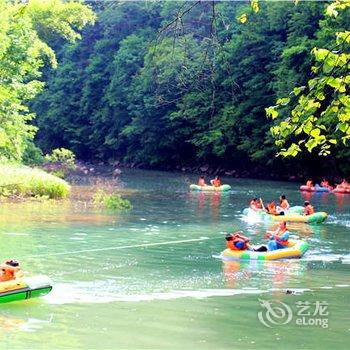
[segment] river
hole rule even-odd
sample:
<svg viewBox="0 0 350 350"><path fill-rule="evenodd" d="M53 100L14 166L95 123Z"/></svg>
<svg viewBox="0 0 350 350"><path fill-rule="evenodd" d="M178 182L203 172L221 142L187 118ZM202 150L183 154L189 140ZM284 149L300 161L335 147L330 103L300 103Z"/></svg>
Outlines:
<svg viewBox="0 0 350 350"><path fill-rule="evenodd" d="M242 229L255 243L262 242L264 233L271 226L244 221L240 212L254 195L276 200L284 192L292 205L301 205L304 199L295 183L225 178L223 182L232 185L231 193L189 193L188 185L197 179L197 175L124 169L121 179L129 191L127 197L135 207L131 212L122 214L103 212L71 203L2 203L0 211L0 237L1 259L16 258L21 261L23 269L32 275L43 274L50 276L54 283L53 291L43 298L0 305L0 349L32 349L114 349L119 348L190 349L272 349L347 348L350 337L350 196L328 194L314 195L310 198L317 211L328 211L329 219L322 225L290 225L290 230L309 242L310 247L303 259L262 263L246 262L224 263L216 257L225 247L224 233Z"/></svg>

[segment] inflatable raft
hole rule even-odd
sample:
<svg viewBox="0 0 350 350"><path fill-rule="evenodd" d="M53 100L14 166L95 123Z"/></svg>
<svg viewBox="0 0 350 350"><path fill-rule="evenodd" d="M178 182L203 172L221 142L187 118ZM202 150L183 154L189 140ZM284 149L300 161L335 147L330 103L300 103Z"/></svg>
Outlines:
<svg viewBox="0 0 350 350"><path fill-rule="evenodd" d="M332 192L336 194L350 194L350 189L348 188L335 188Z"/></svg>
<svg viewBox="0 0 350 350"><path fill-rule="evenodd" d="M33 276L35 277L21 278L4 282L0 282L0 303L4 303L8 302L24 300L39 297L48 294L52 289L52 284L50 279L46 276Z"/></svg>
<svg viewBox="0 0 350 350"><path fill-rule="evenodd" d="M227 191L231 190L231 186L226 184L223 185L219 187L209 186L200 186L195 184L191 184L190 187L191 190L196 191Z"/></svg>
<svg viewBox="0 0 350 350"><path fill-rule="evenodd" d="M241 260L275 260L279 259L300 258L302 257L308 248L308 242L301 240L289 240L289 247L272 251L262 252L258 252L247 250L243 251L239 251L233 250L227 248L221 253L221 257L224 261Z"/></svg>
<svg viewBox="0 0 350 350"><path fill-rule="evenodd" d="M328 193L332 191L329 188L320 186L321 185L317 184L316 185L311 187L304 185L300 186L300 191L307 192L319 192Z"/></svg>
<svg viewBox="0 0 350 350"><path fill-rule="evenodd" d="M307 215L302 215L303 207L299 206L294 206L296 207L291 207L289 211L284 215L272 215L265 213L267 212L261 211L257 212L250 209L251 208L246 208L243 210L243 214L249 216L251 215L260 218L261 221L281 221L294 222L315 223L315 224L324 222L328 215L326 212L317 212L311 215L305 216Z"/></svg>

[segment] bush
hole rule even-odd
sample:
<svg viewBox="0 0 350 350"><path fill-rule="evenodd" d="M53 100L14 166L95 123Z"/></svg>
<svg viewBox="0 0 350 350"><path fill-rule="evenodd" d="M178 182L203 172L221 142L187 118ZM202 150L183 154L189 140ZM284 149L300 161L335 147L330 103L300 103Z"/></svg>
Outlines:
<svg viewBox="0 0 350 350"><path fill-rule="evenodd" d="M33 142L28 142L22 158L23 163L27 165L39 165L43 164L44 160L44 157L42 152L40 148L36 146Z"/></svg>
<svg viewBox="0 0 350 350"><path fill-rule="evenodd" d="M54 163L59 163L69 169L75 169L75 154L71 151L67 149L63 148L58 148L53 150L51 154L49 154L45 155L45 159L47 162Z"/></svg>
<svg viewBox="0 0 350 350"><path fill-rule="evenodd" d="M103 207L107 209L125 211L130 210L133 208L131 203L127 199L123 199L120 195L116 194L109 194L107 193L103 190L98 190L94 196L93 197L93 202L95 206Z"/></svg>
<svg viewBox="0 0 350 350"><path fill-rule="evenodd" d="M0 164L0 195L8 197L12 196L35 197L47 197L53 199L58 199L67 197L70 187L65 181L53 175L47 173L39 169L29 167L16 164Z"/></svg>

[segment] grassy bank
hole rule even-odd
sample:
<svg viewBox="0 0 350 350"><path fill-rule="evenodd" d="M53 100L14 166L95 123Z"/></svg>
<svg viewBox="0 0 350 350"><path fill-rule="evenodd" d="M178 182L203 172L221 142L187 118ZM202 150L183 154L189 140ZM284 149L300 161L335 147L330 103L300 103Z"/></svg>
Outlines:
<svg viewBox="0 0 350 350"><path fill-rule="evenodd" d="M31 168L26 166L15 164L0 164L0 196L5 197L11 197L15 196L26 197L46 197L54 199L58 199L67 197L69 190L69 185L63 180L57 177L47 173L39 169Z"/></svg>

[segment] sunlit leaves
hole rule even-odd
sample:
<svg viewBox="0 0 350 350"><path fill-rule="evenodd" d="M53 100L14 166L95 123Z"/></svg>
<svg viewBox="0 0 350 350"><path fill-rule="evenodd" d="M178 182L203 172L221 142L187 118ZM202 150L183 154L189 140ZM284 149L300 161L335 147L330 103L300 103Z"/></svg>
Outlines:
<svg viewBox="0 0 350 350"><path fill-rule="evenodd" d="M294 157L305 149L310 153L317 149L319 155L328 156L331 152L331 148L338 144L339 139L345 146L350 138L350 100L349 91L350 79L348 74L350 67L350 31L336 33L336 44L332 49L322 48L315 48L311 51L317 64L311 69L314 75L308 82L307 87L296 87L293 91L294 99L290 99L287 103L293 106L289 116L282 115L284 103L284 98L278 99L275 106L266 109L267 116L273 119L283 116L285 118L270 129L275 139L276 146L280 148L280 155ZM333 17L340 16L340 11L350 6L350 0L336 1L328 6L326 14Z"/></svg>

